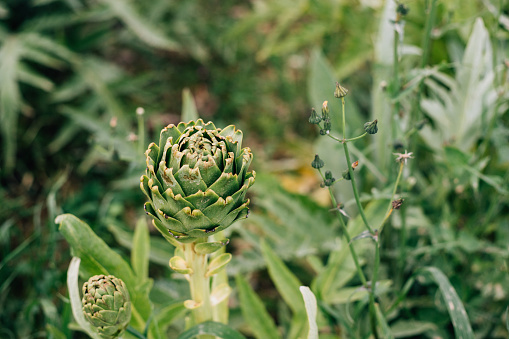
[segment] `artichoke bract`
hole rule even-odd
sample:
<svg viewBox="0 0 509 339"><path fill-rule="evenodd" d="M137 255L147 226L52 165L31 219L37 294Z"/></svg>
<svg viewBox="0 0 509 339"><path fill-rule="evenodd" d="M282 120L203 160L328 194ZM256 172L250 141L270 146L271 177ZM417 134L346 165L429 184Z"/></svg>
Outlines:
<svg viewBox="0 0 509 339"><path fill-rule="evenodd" d="M86 319L98 332L102 338L117 338L122 334L128 325L131 317L131 303L128 291L125 284L122 280L111 275L107 276L103 275L97 275L90 278L83 286L83 312Z"/></svg>
<svg viewBox="0 0 509 339"><path fill-rule="evenodd" d="M243 133L232 125L222 129L216 128L212 122L205 123L200 119L186 123L180 123L176 126L172 124L164 128L160 134L159 145L151 143L145 154L147 163L146 175L141 176L141 188L149 200L145 205L145 212L152 217L154 226L167 238L172 237L181 242L191 242L199 238L208 236L225 229L237 220L247 216L249 200L245 198L247 190L255 181L255 172L247 172L253 157L250 148L242 148Z"/></svg>

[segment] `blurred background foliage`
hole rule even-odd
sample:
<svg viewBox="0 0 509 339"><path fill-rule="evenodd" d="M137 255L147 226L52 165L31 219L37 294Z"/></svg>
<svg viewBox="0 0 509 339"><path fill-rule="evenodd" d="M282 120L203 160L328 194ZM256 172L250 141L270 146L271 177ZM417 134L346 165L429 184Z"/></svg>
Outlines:
<svg viewBox="0 0 509 339"><path fill-rule="evenodd" d="M65 285L65 272L70 259L69 248L53 221L62 212L76 214L118 252L128 255L136 219L143 214L138 179L144 170L144 149L163 126L180 121L182 107L194 104L200 116L222 127L234 123L242 130L255 155L254 169L260 174L253 191L253 218L234 227L230 249L235 255L229 272L246 274L285 337L291 337L289 312L266 274L262 237L303 283L320 291L332 322L346 338L361 335L348 327L350 312L359 317L365 303L350 311L347 305L363 297L351 298L352 289L359 284L350 263L341 258L341 238L325 191L309 165L317 151L337 176L347 166L339 160L338 146L323 139L307 121L311 106L319 108L326 99L337 114L340 106L331 98L336 79L349 89L347 122L351 136L360 134L363 122L378 117L381 133L352 147L354 156L360 160L359 179L365 203L389 200L394 168L392 152L407 149L414 152L403 186L408 207L395 217L383 240L381 281L387 283L380 301L389 303L419 266L437 266L447 275L463 301L477 338L507 338L504 313L509 305L509 156L508 75L509 6L507 1L438 1L432 24L430 48L423 47L430 0L410 0L399 51L399 86L394 85L393 74L395 2L378 0L219 1L33 0L4 0L0 2L0 200L0 337L5 338L30 337L72 337L73 322ZM453 337L453 331L436 289L420 279L387 317L401 337ZM155 233L151 240L151 275L155 283L150 296L157 310L188 293L180 280L174 279L166 264L172 251ZM256 336L242 318L238 304L232 304L231 325ZM356 216L349 187L337 191L347 214ZM336 283L326 288L318 277L325 271ZM390 112L398 105L396 127L390 127ZM364 263L369 263L374 253L361 251ZM183 324L177 322L169 332L183 329ZM414 126L427 118L420 132ZM138 107L144 108L143 116L135 114ZM332 262L340 269L330 271Z"/></svg>

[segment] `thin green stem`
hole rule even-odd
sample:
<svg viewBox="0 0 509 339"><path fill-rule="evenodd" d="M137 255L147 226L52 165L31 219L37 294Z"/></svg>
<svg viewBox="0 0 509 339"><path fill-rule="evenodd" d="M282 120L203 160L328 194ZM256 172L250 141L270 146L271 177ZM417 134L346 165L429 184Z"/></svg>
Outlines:
<svg viewBox="0 0 509 339"><path fill-rule="evenodd" d="M347 162L348 169L350 176L352 187L359 212L364 223L370 234L374 234L373 230L370 226L365 215L364 210L361 204L354 174L351 165L351 161L347 144L345 141L343 145ZM345 101L343 96L342 101L342 109L343 131L343 139L347 140L346 139L346 130L345 107Z"/></svg>
<svg viewBox="0 0 509 339"><path fill-rule="evenodd" d="M399 55L398 51L399 47L399 34L397 29L394 29L393 59L393 75L392 96L394 99L398 95L400 90L399 71ZM391 133L392 141L396 140L396 117L400 109L400 105L399 101L396 101L393 106L393 110L391 116ZM395 25L399 25L399 22L396 22Z"/></svg>
<svg viewBox="0 0 509 339"><path fill-rule="evenodd" d="M327 135L332 139L337 141L343 143L354 141L360 139L364 137L368 134L366 131L365 133L356 137L348 139L340 139L329 134Z"/></svg>
<svg viewBox="0 0 509 339"><path fill-rule="evenodd" d="M375 337L378 338L378 333L376 327L376 314L375 305L376 287L380 262L380 248L378 238L378 236L375 236L375 260L373 274L371 282L370 304L370 308L372 308L372 311L370 311L372 319L371 320L372 331Z"/></svg>
<svg viewBox="0 0 509 339"><path fill-rule="evenodd" d="M346 142L344 143L354 141L360 139L364 137L368 134L366 131L365 133L359 136L352 138L343 140L343 142Z"/></svg>
<svg viewBox="0 0 509 339"><path fill-rule="evenodd" d="M343 219L338 212L338 217L341 226L350 251L360 279L363 285L367 289L369 289L366 278L361 268L359 260L349 234L345 223ZM337 202L332 192L332 188L327 186L330 197L332 203L335 208L337 206ZM322 171L319 169L320 175L324 178Z"/></svg>
<svg viewBox="0 0 509 339"><path fill-rule="evenodd" d="M399 184L403 169L404 165L404 161L401 161L399 170L398 174L392 194L391 199L388 206L387 212L385 216L378 229L378 234L382 234L381 233L385 224L389 217L392 213L393 210L392 203L394 199Z"/></svg>
<svg viewBox="0 0 509 339"><path fill-rule="evenodd" d="M376 235L372 228L370 227L360 201L359 195L349 153L347 142L343 142L343 145L352 187L359 212L364 223L370 234L374 236ZM370 295L369 309L371 329L375 339L379 338L377 329L376 312L375 305L374 290L371 290ZM361 270L356 257L355 252L345 225L344 227L347 240L358 271L362 272ZM346 140L346 125L345 102L344 96L341 98L342 104L343 139ZM375 264L376 271L378 271L378 267L380 259L378 244L377 240L376 251L378 254ZM372 289L376 283L376 277L375 273L371 285ZM365 279L361 279L368 291L370 290ZM342 222L342 226L344 224L340 215L339 217ZM330 193L332 197L331 190Z"/></svg>

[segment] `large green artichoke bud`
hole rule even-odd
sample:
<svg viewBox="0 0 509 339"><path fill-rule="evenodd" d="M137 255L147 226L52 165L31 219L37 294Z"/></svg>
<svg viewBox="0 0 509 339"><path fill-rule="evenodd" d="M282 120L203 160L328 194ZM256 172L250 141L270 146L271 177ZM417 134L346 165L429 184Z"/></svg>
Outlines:
<svg viewBox="0 0 509 339"><path fill-rule="evenodd" d="M95 275L88 280L83 286L83 297L82 301L83 307L83 312L87 320L98 332L102 338L116 338L122 334L128 325L131 317L131 303L128 291L125 284L122 280L111 275L107 276L103 275Z"/></svg>
<svg viewBox="0 0 509 339"><path fill-rule="evenodd" d="M187 123L180 123L176 126L172 124L164 128L160 134L159 146L152 142L146 152L147 169L146 174L141 177L141 188L150 201L144 204L146 213L152 217L154 225L167 238L172 237L182 242L191 242L197 238L209 236L228 227L237 220L247 216L249 199L245 199L246 193L255 180L255 172L247 172L253 157L250 149L241 147L243 133L232 125L222 129L216 128L212 122L205 123L201 119Z"/></svg>

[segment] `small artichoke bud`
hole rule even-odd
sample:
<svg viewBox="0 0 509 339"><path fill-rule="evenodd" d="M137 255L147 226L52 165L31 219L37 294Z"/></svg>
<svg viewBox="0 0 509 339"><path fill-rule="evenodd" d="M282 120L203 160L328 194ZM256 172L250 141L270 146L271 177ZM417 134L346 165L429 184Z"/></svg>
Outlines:
<svg viewBox="0 0 509 339"><path fill-rule="evenodd" d="M336 83L336 87L334 93L334 97L337 98L342 98L346 96L348 92L348 90L340 85L337 81Z"/></svg>
<svg viewBox="0 0 509 339"><path fill-rule="evenodd" d="M114 276L97 275L90 278L83 286L82 310L86 319L98 332L101 337L106 339L115 338L121 336L130 322L131 314L131 303L129 294L125 283L120 279Z"/></svg>
<svg viewBox="0 0 509 339"><path fill-rule="evenodd" d="M323 167L324 165L324 161L321 159L320 159L318 154L316 154L314 159L311 164L312 167L316 169L319 169Z"/></svg>
<svg viewBox="0 0 509 339"><path fill-rule="evenodd" d="M320 129L319 133L323 136L327 134L327 130L323 129Z"/></svg>
<svg viewBox="0 0 509 339"><path fill-rule="evenodd" d="M364 125L364 130L369 134L376 134L378 131L377 122L378 122L376 118L374 121L370 122L366 122Z"/></svg>
<svg viewBox="0 0 509 339"><path fill-rule="evenodd" d="M319 116L314 108L312 108L311 115L309 118L309 123L313 124L317 124L321 122L322 118Z"/></svg>
<svg viewBox="0 0 509 339"><path fill-rule="evenodd" d="M325 176L324 185L327 186L332 186L332 185L336 179L334 178L333 177L331 171L327 171L325 172Z"/></svg>
<svg viewBox="0 0 509 339"><path fill-rule="evenodd" d="M351 178L350 173L348 169L346 169L346 170L342 172L342 177L346 180L351 180Z"/></svg>
<svg viewBox="0 0 509 339"><path fill-rule="evenodd" d="M322 120L330 119L330 111L328 107L328 101L324 101L322 105Z"/></svg>

